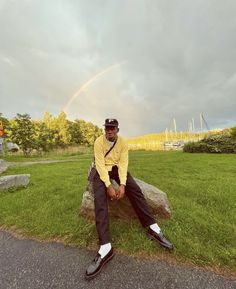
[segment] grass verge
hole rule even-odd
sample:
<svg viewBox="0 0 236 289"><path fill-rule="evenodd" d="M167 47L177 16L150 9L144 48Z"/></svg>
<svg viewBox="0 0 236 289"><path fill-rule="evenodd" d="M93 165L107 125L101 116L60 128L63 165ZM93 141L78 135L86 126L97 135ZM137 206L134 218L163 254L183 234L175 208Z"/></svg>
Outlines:
<svg viewBox="0 0 236 289"><path fill-rule="evenodd" d="M236 206L235 155L227 155L187 154L180 152L154 152L136 151L130 153L130 170L132 175L156 186L167 193L171 205L173 217L168 221L157 220L165 233L175 245L176 249L172 253L166 252L165 255L188 260L198 265L226 268L236 272L236 250L235 246L236 234L235 218L236 212ZM90 247L97 245L97 237L95 225L79 216L78 212L86 185L86 175L88 166L92 158L92 155L79 155L75 162L70 162L46 164L37 164L27 167L11 167L5 174L31 173L31 181L29 187L0 193L0 224L9 228L13 227L22 230L24 235L36 237L42 239L61 239L66 242L82 247L86 246ZM137 221L126 222L121 220L112 219L110 225L113 245L121 251L136 255L142 253L148 256L158 256L164 251L146 238L143 230Z"/></svg>

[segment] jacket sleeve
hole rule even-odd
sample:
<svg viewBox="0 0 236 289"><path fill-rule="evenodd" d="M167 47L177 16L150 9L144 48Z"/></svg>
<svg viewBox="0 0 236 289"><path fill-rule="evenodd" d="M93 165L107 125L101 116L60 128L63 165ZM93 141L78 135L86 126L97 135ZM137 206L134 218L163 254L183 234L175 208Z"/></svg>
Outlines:
<svg viewBox="0 0 236 289"><path fill-rule="evenodd" d="M126 140L125 140L122 146L120 158L118 168L118 172L121 184L126 185L127 178L128 162L128 144Z"/></svg>
<svg viewBox="0 0 236 289"><path fill-rule="evenodd" d="M103 182L105 183L106 187L110 187L108 186L112 183L110 183L110 180L108 172L105 166L105 160L103 151L103 147L101 142L95 141L94 146L94 154L95 158L96 170L97 170L100 177Z"/></svg>

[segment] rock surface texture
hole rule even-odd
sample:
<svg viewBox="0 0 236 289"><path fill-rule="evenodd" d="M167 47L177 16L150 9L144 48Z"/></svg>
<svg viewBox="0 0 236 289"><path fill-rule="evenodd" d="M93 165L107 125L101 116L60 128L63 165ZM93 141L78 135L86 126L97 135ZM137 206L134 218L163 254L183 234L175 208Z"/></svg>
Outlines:
<svg viewBox="0 0 236 289"><path fill-rule="evenodd" d="M137 183L141 189L147 202L154 217L159 218L163 218L167 219L171 217L171 213L169 204L166 193L165 193L152 185L146 183L138 179L134 178ZM125 196L124 198L117 201L110 201L108 198L109 210L109 215L112 216L124 219L137 218L136 214L134 211L128 198ZM95 217L94 212L94 196L93 192L92 183L88 183L87 189L84 193L80 210L80 215L92 219ZM112 179L112 184L115 189L118 186L116 182Z"/></svg>
<svg viewBox="0 0 236 289"><path fill-rule="evenodd" d="M6 190L14 187L25 186L27 186L30 180L30 174L23 174L19 175L12 175L4 176L0 177L0 191L2 190Z"/></svg>
<svg viewBox="0 0 236 289"><path fill-rule="evenodd" d="M0 174L6 171L8 168L7 162L3 161L5 160L0 159Z"/></svg>

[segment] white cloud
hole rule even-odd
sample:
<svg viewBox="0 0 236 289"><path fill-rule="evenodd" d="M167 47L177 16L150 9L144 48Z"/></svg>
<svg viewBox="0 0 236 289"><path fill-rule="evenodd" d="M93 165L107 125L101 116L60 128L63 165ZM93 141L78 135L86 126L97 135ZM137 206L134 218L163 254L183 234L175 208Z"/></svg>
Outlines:
<svg viewBox="0 0 236 289"><path fill-rule="evenodd" d="M89 79L113 64L126 59L127 63L118 69L111 70L94 81L86 89L71 105L67 115L71 118L83 118L101 125L106 117L116 117L120 120L122 131L127 135L136 135L163 130L170 125L171 119L175 117L178 130L185 130L189 119L199 117L200 111L204 113L211 127L235 124L236 120L235 112L236 104L235 92L236 42L235 36L236 24L235 18L236 6L235 1L213 1L208 0L192 1L167 1L161 0L145 1L141 0L119 1L51 1L41 0L23 1L0 1L0 84L1 112L11 116L19 112L28 112L33 117L40 118L46 109L55 114L59 113L75 92ZM21 103L16 102L20 97Z"/></svg>
<svg viewBox="0 0 236 289"><path fill-rule="evenodd" d="M7 56L0 55L0 58L2 62L6 63L6 64L11 66L14 67L17 63L17 62L14 58Z"/></svg>

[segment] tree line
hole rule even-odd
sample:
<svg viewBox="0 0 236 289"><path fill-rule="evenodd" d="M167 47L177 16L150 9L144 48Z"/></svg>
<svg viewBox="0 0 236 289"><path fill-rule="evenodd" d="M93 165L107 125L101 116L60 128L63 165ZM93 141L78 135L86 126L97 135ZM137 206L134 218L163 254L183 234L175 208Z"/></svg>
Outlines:
<svg viewBox="0 0 236 289"><path fill-rule="evenodd" d="M4 130L4 139L8 142L16 143L22 150L25 155L29 155L33 150L37 150L39 152L46 152L58 148L64 148L73 145L81 145L92 146L96 138L102 134L102 129L90 122L87 122L83 120L77 119L73 121L68 120L64 112L59 113L59 115L55 117L48 112L47 111L44 115L42 120L32 120L30 114L17 114L13 119L8 119L0 112L0 121L2 122Z"/></svg>

